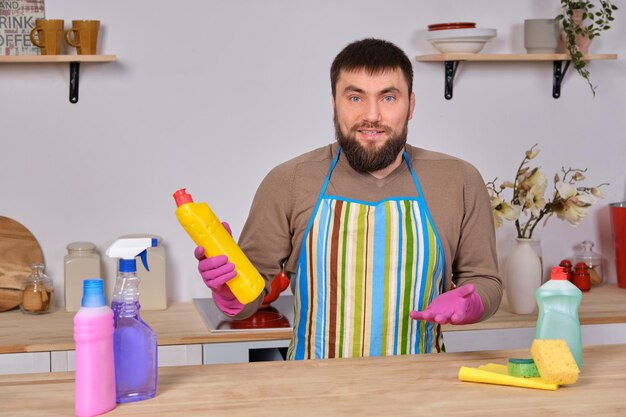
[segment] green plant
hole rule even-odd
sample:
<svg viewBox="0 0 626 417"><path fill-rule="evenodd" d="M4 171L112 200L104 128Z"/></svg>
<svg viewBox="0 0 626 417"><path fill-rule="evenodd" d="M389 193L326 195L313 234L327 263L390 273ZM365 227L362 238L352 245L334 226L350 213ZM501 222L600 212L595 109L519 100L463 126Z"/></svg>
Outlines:
<svg viewBox="0 0 626 417"><path fill-rule="evenodd" d="M596 88L592 83L590 79L590 75L584 56L576 42L577 37L582 38L588 38L590 42L594 37L599 37L602 32L611 28L611 22L615 21L612 13L618 9L610 0L599 0L599 6L597 9L594 0L584 0L580 1L568 0L561 0L561 5L562 13L557 16L556 20L561 22L565 36L565 47L571 57L572 64L576 70L588 83L594 96ZM580 22L576 21L575 16L580 15Z"/></svg>

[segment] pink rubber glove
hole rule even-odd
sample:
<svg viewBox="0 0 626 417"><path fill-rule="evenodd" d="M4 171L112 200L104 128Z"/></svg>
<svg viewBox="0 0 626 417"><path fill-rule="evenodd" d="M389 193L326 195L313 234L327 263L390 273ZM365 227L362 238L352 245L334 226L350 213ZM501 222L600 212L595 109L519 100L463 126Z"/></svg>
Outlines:
<svg viewBox="0 0 626 417"><path fill-rule="evenodd" d="M473 284L466 284L444 293L435 298L431 304L423 312L414 311L410 312L410 317L416 320L424 320L441 324L469 324L478 321L484 312L484 308L482 300L476 292Z"/></svg>
<svg viewBox="0 0 626 417"><path fill-rule="evenodd" d="M222 255L206 258L203 247L197 246L194 252L194 256L199 260L198 269L205 285L212 290L214 300L219 309L230 316L235 315L243 310L244 305L238 301L226 283L228 281L236 276L235 265L228 262L227 256ZM227 231L232 235L229 224L225 222L223 224Z"/></svg>

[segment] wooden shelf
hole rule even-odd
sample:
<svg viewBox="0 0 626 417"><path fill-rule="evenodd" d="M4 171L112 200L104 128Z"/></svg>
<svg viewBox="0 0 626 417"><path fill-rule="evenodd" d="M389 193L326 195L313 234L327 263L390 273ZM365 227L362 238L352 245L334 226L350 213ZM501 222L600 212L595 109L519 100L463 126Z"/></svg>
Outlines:
<svg viewBox="0 0 626 417"><path fill-rule="evenodd" d="M24 55L20 56L0 56L0 64L36 64L59 63L70 63L69 101L74 104L78 102L78 95L79 77L80 63L107 63L116 61L116 55Z"/></svg>
<svg viewBox="0 0 626 417"><path fill-rule="evenodd" d="M116 61L116 55L23 55L21 56L0 56L0 64L5 63L58 63L81 62L88 62L103 63Z"/></svg>
<svg viewBox="0 0 626 417"><path fill-rule="evenodd" d="M452 97L453 81L459 62L465 61L488 62L553 62L553 89L552 96L556 99L560 97L561 84L564 76L571 62L570 54L486 54L450 53L452 54L435 54L419 55L415 57L418 62L443 62L445 82L444 89L444 97L449 101ZM583 57L584 61L601 60L613 60L617 59L617 54L588 54Z"/></svg>
<svg viewBox="0 0 626 417"><path fill-rule="evenodd" d="M567 61L571 60L569 54L479 54L471 54L457 53L455 54L439 54L417 55L416 60L420 62L433 62L456 61L491 61L493 62L504 61ZM584 60L613 60L617 59L617 54L591 54L584 56Z"/></svg>

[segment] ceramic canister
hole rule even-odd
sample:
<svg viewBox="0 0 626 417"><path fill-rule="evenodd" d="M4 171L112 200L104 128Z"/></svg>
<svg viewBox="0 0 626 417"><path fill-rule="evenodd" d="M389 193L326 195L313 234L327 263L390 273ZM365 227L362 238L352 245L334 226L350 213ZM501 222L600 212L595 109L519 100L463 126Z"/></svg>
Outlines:
<svg viewBox="0 0 626 417"><path fill-rule="evenodd" d="M529 54L548 53L557 53L560 48L560 36L558 24L554 18L549 19L528 19L524 21L524 46Z"/></svg>

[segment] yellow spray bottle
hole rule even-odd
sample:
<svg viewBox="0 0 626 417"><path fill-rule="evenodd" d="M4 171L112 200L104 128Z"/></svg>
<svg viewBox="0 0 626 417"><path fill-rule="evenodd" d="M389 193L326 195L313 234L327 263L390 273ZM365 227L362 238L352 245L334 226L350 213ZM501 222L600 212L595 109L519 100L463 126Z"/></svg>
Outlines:
<svg viewBox="0 0 626 417"><path fill-rule="evenodd" d="M176 215L180 223L195 243L203 248L207 257L222 255L226 255L235 266L236 276L226 283L239 302L247 304L255 300L261 293L265 287L265 283L262 277L249 260L217 217L206 203L194 203L191 195L186 193L186 189L182 188L174 193L174 198L177 204Z"/></svg>

